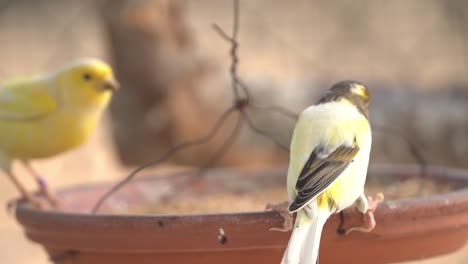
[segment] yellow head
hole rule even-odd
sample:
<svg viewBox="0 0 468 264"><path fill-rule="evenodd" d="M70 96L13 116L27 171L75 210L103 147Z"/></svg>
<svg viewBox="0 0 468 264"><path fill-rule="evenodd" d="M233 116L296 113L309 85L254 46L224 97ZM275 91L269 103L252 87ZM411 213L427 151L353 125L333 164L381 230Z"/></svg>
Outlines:
<svg viewBox="0 0 468 264"><path fill-rule="evenodd" d="M118 89L119 86L113 75L111 67L102 61L95 59L80 59L65 66L55 73L52 77L56 83L56 87L58 94L65 105L75 108L86 110L88 109L103 108L107 105L111 97L112 92Z"/></svg>
<svg viewBox="0 0 468 264"><path fill-rule="evenodd" d="M344 101L350 103L358 108L359 111L368 117L368 110L371 97L368 88L362 84L358 82L354 81L343 81L333 85L330 89L328 93L326 94L319 100L319 104L328 102L337 101Z"/></svg>

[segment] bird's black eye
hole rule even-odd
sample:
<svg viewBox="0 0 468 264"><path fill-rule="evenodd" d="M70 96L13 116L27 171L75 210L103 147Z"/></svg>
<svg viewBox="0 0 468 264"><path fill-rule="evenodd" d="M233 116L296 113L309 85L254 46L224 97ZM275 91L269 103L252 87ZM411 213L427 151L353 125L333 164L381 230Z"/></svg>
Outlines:
<svg viewBox="0 0 468 264"><path fill-rule="evenodd" d="M83 79L86 81L90 81L92 78L91 74L87 73L86 72L83 76Z"/></svg>

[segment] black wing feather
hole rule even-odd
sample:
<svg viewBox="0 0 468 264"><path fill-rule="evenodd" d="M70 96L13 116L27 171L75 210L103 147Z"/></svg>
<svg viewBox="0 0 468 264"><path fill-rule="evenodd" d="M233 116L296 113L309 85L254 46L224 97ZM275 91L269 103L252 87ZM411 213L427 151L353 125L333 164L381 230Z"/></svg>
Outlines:
<svg viewBox="0 0 468 264"><path fill-rule="evenodd" d="M312 153L308 160L301 171L296 184L297 195L294 201L290 204L289 209L290 212L294 212L298 210L319 194L329 187L348 166L359 150L359 147L355 146L349 146L341 145L323 159L318 157L325 156L325 148L322 146L317 147Z"/></svg>

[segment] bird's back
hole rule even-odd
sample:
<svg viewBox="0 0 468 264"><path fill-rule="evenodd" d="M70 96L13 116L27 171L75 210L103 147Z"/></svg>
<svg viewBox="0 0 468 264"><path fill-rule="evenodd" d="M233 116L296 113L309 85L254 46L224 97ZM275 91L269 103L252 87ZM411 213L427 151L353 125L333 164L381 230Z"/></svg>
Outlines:
<svg viewBox="0 0 468 264"><path fill-rule="evenodd" d="M19 79L5 83L0 90L0 152L10 158L25 159L46 158L61 153L82 143L96 125L99 114L75 111L72 111L61 105L46 79L37 77L30 79Z"/></svg>
<svg viewBox="0 0 468 264"><path fill-rule="evenodd" d="M322 104L314 105L306 109L301 115L296 125L293 135L291 145L290 163L288 171L288 189L289 199L292 200L296 197L296 182L301 171L314 149L320 146L332 150L343 144L352 146L356 134L363 135L357 138L358 144L362 146L356 158L357 160L369 155L371 137L369 124L366 118L351 104L340 102L329 102ZM352 165L343 174L352 170L356 166ZM364 160L367 166L367 161Z"/></svg>

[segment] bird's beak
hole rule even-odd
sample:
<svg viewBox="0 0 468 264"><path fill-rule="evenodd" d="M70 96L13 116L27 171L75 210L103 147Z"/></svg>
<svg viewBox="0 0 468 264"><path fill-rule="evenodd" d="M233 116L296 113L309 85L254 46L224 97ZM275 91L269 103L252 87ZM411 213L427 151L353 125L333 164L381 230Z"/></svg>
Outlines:
<svg viewBox="0 0 468 264"><path fill-rule="evenodd" d="M118 90L120 86L116 79L112 77L108 77L110 78L107 78L102 81L101 88L104 90L110 91L114 91Z"/></svg>

